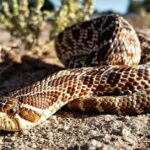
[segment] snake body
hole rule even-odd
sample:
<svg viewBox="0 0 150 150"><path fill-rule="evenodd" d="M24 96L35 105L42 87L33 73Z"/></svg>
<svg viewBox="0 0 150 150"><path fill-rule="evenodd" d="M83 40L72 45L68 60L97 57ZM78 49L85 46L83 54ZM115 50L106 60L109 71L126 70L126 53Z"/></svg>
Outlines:
<svg viewBox="0 0 150 150"><path fill-rule="evenodd" d="M8 97L1 98L0 103L0 130L17 131L30 128L46 120L50 116L56 112L65 105L68 104L69 109L76 109L84 111L95 111L103 113L126 114L132 115L146 113L150 113L150 67L147 60L149 47L144 45L150 41L141 37L143 35L138 36L133 28L125 19L118 15L106 15L95 19L80 23L67 28L56 37L56 49L58 56L60 59L68 69L60 71L49 76L41 81L37 82L32 85L10 93ZM141 57L144 64L139 64Z"/></svg>

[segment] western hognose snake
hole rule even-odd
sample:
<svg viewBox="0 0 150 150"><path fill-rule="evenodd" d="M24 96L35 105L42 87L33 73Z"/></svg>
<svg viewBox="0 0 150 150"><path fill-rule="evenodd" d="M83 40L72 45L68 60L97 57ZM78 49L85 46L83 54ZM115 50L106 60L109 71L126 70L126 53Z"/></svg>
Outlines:
<svg viewBox="0 0 150 150"><path fill-rule="evenodd" d="M0 103L0 130L16 131L30 128L46 120L48 117L67 104L70 109L75 109L85 111L97 111L101 113L130 114L132 115L146 113L150 113L150 66L148 65L150 50L150 41L141 33L136 34L135 30L133 28L125 19L118 15L106 15L95 19L80 23L67 28L56 37L56 50L59 58L68 69L56 73L32 85L11 93L6 97L1 98Z"/></svg>

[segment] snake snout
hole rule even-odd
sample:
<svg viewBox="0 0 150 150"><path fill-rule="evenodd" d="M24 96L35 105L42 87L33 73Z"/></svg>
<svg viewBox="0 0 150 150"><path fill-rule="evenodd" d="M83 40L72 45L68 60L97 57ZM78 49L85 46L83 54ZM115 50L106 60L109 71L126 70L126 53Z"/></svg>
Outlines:
<svg viewBox="0 0 150 150"><path fill-rule="evenodd" d="M13 131L17 131L21 128L19 128L19 124L16 118L14 117L10 117L7 113L3 112L0 112L0 130Z"/></svg>
<svg viewBox="0 0 150 150"><path fill-rule="evenodd" d="M14 131L18 131L19 129L19 124L17 118L16 120L16 115L18 112L18 108L17 101L14 99L13 99L4 98L0 99L0 130Z"/></svg>
<svg viewBox="0 0 150 150"><path fill-rule="evenodd" d="M13 131L18 131L31 128L32 127L36 125L36 123L40 122L41 116L40 114L30 109L24 107L20 107L18 98L12 97L5 97L0 99L0 130Z"/></svg>

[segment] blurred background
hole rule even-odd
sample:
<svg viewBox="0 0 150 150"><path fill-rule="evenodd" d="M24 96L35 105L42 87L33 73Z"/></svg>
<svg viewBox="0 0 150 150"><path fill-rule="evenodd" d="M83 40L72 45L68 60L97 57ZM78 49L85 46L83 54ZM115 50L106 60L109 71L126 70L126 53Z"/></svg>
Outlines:
<svg viewBox="0 0 150 150"><path fill-rule="evenodd" d="M94 13L103 13L111 11L114 12L119 13L125 15L129 14L133 14L137 15L138 14L143 13L143 11L149 12L150 10L150 1L148 0L95 0L93 5ZM59 0L52 0L52 2L55 6L55 8L59 8L61 4L61 1Z"/></svg>
<svg viewBox="0 0 150 150"><path fill-rule="evenodd" d="M66 27L76 23L94 18L104 14L115 13L122 15L136 28L148 28L150 25L150 0L90 0L22 0L0 0L0 27L1 35L5 35L0 37L0 45L6 45L6 43L13 43L8 41L15 40L15 44L18 40L20 43L16 45L22 45L21 49L31 50L33 47L38 46L54 39L58 34L60 32ZM5 33L2 31L6 31Z"/></svg>
<svg viewBox="0 0 150 150"><path fill-rule="evenodd" d="M55 50L54 44L56 36L68 26L70 26L73 24L95 18L105 14L114 13L119 14L126 18L136 30L143 30L149 34L150 20L150 0L0 0L0 58L0 62L2 62L11 59L17 59L14 61L18 61L18 57L19 55L19 62L21 58L20 53L33 55L34 57L41 58L49 57L53 57L53 53Z"/></svg>

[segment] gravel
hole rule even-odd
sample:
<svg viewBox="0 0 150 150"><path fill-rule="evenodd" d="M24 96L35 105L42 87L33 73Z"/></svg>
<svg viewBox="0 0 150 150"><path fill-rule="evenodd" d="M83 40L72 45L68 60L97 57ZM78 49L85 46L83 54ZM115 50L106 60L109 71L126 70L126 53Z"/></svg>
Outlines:
<svg viewBox="0 0 150 150"><path fill-rule="evenodd" d="M60 149L76 150L119 150L146 149L150 148L150 114L135 116L126 116L106 115L102 115L90 113L86 114L86 113L77 112L64 110L62 110L57 113L49 118L47 121L42 124L37 126L30 130L25 130L21 132L16 132L14 133L2 131L0 133L0 149L4 150L9 149L19 150L22 149L28 149L28 150L32 149L41 150L39 149L46 150L51 149L56 150Z"/></svg>

